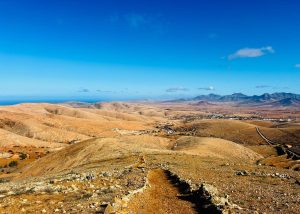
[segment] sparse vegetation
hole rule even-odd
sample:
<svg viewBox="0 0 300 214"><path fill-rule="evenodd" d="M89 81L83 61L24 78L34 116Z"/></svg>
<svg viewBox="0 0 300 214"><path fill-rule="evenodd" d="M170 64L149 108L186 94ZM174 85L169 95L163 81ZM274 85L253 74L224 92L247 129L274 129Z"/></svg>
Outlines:
<svg viewBox="0 0 300 214"><path fill-rule="evenodd" d="M260 127L265 135L275 140L283 137L281 132L289 136L288 140L296 143L288 143L293 147L298 143L292 139L297 139L299 126L296 122L292 127L287 123L282 127L273 129L274 122L218 119L205 119L198 117L194 106L173 104L167 107L159 104L118 104L109 103L102 105L102 109L76 109L76 115L73 108L61 105L36 105L26 104L26 109L21 105L13 108L3 107L16 112L12 114L0 113L0 119L12 118L23 126L4 127L5 135L1 135L3 143L1 166L3 171L1 179L9 179L10 182L0 184L0 193L5 199L0 209L0 213L17 213L25 197L30 205L23 208L27 211L48 213L63 213L62 206L66 213L95 213L98 207L102 214L113 202L116 196L125 196L130 191L135 191L144 187L150 171L159 168L175 174L194 188L200 187L203 182L211 184L223 195L228 194L231 201L252 213L258 209L262 212L273 213L279 210L285 213L292 213L293 209L298 209L299 205L295 203L297 190L295 180L299 172L290 169L300 169L296 160L290 160L285 156L278 156L276 149L265 143L257 133L255 127ZM175 192L163 191L174 196L172 204L169 197L152 196L142 193L137 198L151 208L155 201L161 204L178 205L178 193L170 186ZM45 108L59 109L60 115L45 113ZM165 176L155 176L155 185L163 180ZM181 115L192 115L192 120L187 119ZM44 121L51 122L52 126L45 126ZM19 186L16 180L22 180L23 185ZM163 190L167 185L163 185L156 190ZM49 174L53 175L50 181L46 179ZM16 166L23 173L17 173ZM246 172L241 176L237 171ZM32 136L26 135L29 129ZM221 114L225 114L220 110L215 110ZM165 109L169 112L166 118ZM36 133L40 128L45 130ZM270 206L270 198L274 202ZM37 176L31 181L31 176ZM281 193L286 193L284 199ZM6 192L1 193L3 187ZM42 201L37 205L35 201ZM206 114L204 109L201 114Z"/></svg>
<svg viewBox="0 0 300 214"><path fill-rule="evenodd" d="M19 159L22 160L26 159L27 158L27 154L23 153L20 153L19 155Z"/></svg>
<svg viewBox="0 0 300 214"><path fill-rule="evenodd" d="M7 165L10 167L16 167L18 164L18 162L16 161L12 161Z"/></svg>
<svg viewBox="0 0 300 214"><path fill-rule="evenodd" d="M0 179L0 185L2 183L6 183L10 181L7 179Z"/></svg>

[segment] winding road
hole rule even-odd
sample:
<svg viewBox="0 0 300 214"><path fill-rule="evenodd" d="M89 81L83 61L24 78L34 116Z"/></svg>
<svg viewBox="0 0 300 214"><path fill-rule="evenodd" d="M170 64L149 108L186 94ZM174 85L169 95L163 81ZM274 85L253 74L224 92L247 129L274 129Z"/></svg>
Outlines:
<svg viewBox="0 0 300 214"><path fill-rule="evenodd" d="M270 140L263 134L262 133L258 127L256 127L256 130L259 135L265 140L265 142L272 146L280 146L286 154L287 154L292 157L294 157L298 160L300 159L300 155L292 151L288 148L286 148L282 145L274 142Z"/></svg>

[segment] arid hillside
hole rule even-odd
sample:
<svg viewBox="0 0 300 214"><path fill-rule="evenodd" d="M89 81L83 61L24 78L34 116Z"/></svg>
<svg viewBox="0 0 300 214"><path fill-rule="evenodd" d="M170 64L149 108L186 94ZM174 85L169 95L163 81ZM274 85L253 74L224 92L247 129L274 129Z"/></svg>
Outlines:
<svg viewBox="0 0 300 214"><path fill-rule="evenodd" d="M80 141L95 137L99 137L109 135L113 135L116 133L111 129L115 128L131 130L139 130L149 128L149 124L151 124L160 119L159 118L147 117L137 114L130 114L112 110L106 110L90 109L86 108L82 109L77 109L61 105L41 104L23 104L19 105L6 107L0 107L0 128L17 136L21 136L32 139L52 143L71 143L75 141ZM2 146L6 146L4 143Z"/></svg>
<svg viewBox="0 0 300 214"><path fill-rule="evenodd" d="M12 106L0 107L0 213L154 213L180 213L184 210L188 213L224 213L228 212L247 213L300 213L299 203L299 161L296 156L291 157L289 151L299 146L299 127L297 122L283 123L258 120L238 120L201 118L208 112L195 109L193 105L156 103L142 103L116 103L80 104L76 103L56 104L24 104ZM271 145L258 133L257 128L271 141L276 141L279 145Z"/></svg>

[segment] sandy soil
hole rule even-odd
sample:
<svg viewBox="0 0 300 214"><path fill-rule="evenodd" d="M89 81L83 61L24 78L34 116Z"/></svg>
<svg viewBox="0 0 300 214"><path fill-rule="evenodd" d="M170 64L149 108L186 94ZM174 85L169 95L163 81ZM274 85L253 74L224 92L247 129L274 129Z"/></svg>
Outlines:
<svg viewBox="0 0 300 214"><path fill-rule="evenodd" d="M239 121L214 119L210 120L197 119L190 121L182 119L187 115L207 114L207 111L217 110L220 106L200 108L196 106L184 104L140 103L102 103L90 108L74 107L70 104L57 105L45 104L24 104L13 106L0 107L0 151L2 155L0 162L0 213L13 213L24 210L33 213L87 213L104 212L107 206L114 208L115 203L126 198L129 193L145 186L147 176L151 186L129 200L129 211L137 213L147 212L170 213L195 212L194 205L187 201L181 199L177 188L171 183L163 172L167 170L193 186L200 186L205 183L213 186L219 191L220 197L225 197L242 209L234 210L240 213L300 213L299 188L299 160L293 160L285 154L279 155L275 147L266 144L256 131L257 126L269 138L282 144L290 144L294 147L299 146L299 123L295 122L283 125L263 121ZM251 111L244 109L237 110L238 115L251 115ZM276 115L284 115L284 110L272 112ZM21 160L18 155L22 153L27 154L26 158ZM225 106L223 110L228 112L235 110ZM7 166L13 161L18 162L16 166Z"/></svg>
<svg viewBox="0 0 300 214"><path fill-rule="evenodd" d="M195 206L191 202L184 200L180 200L183 196L177 187L173 185L163 170L157 169L149 172L148 179L149 177L149 187L142 193L136 194L133 198L128 205L128 212L131 212L144 214L149 213L155 213L164 214L162 213L176 214L185 213L190 214L197 213Z"/></svg>

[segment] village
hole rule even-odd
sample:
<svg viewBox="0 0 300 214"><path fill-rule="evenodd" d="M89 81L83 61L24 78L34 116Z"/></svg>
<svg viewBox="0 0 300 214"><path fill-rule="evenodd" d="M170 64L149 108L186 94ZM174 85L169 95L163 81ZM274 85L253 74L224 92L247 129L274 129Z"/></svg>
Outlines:
<svg viewBox="0 0 300 214"><path fill-rule="evenodd" d="M223 114L218 112L214 113L209 112L208 114L190 115L184 115L176 116L169 119L177 120L181 120L187 122L193 121L196 120L215 119L235 120L245 121L250 120L263 121L267 121L279 123L283 123L287 122L298 121L300 120L300 118L272 118L268 118L258 115L244 116L228 114Z"/></svg>

